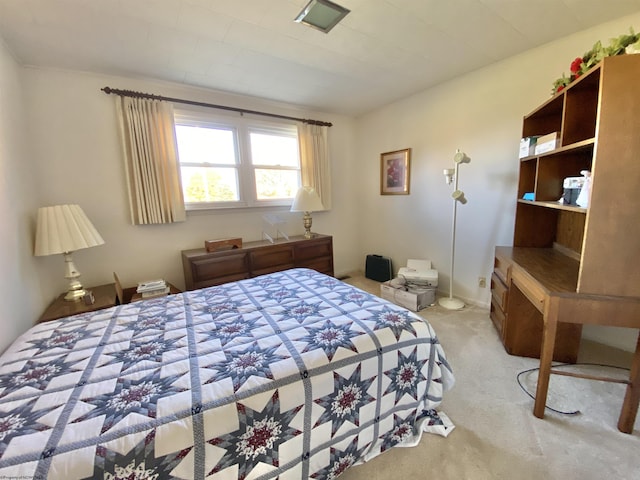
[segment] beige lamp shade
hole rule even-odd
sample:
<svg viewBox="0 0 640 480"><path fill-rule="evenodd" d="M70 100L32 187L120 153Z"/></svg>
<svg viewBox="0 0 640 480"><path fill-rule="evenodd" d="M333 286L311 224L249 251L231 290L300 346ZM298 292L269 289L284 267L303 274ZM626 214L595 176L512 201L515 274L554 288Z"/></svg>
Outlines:
<svg viewBox="0 0 640 480"><path fill-rule="evenodd" d="M302 186L298 191L291 207L290 211L295 212L306 212L323 211L324 207L318 194L314 188L309 186Z"/></svg>
<svg viewBox="0 0 640 480"><path fill-rule="evenodd" d="M88 293L79 281L80 273L75 266L72 257L72 252L77 250L101 245L105 242L82 210L78 205L59 205L39 208L37 216L37 223L35 247L34 255L43 256L63 253L65 261L65 276L69 281L69 287L64 299L68 301L78 301Z"/></svg>
<svg viewBox="0 0 640 480"><path fill-rule="evenodd" d="M79 205L55 205L57 206L42 207L38 209L35 248L35 256L41 256L65 253L104 244L105 242Z"/></svg>

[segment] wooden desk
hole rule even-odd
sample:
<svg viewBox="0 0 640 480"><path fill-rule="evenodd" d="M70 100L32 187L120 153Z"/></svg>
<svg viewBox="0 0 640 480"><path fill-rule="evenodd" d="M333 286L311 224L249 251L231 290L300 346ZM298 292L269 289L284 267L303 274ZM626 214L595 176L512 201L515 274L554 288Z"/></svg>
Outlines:
<svg viewBox="0 0 640 480"><path fill-rule="evenodd" d="M545 300L552 292L575 293L579 267L578 262L558 253L551 249L496 247L495 268L492 278L492 301L491 316L507 352L513 355L539 358L543 334L543 317ZM558 329L553 359L560 362L573 363L577 361L583 325L573 324L561 324Z"/></svg>
<svg viewBox="0 0 640 480"><path fill-rule="evenodd" d="M558 341L569 344L572 349L579 346L580 336L558 334L561 327L576 327L579 334L582 324L588 324L634 328L640 328L640 299L635 297L620 297L577 293L577 283L579 263L559 253L553 249L513 247L496 247L496 254L510 263L508 311L506 322L515 320L523 312L528 315L532 305L540 314L535 319L542 318L542 332L540 352L540 366L533 414L540 419L544 417L550 374L556 374L609 382L624 383L627 388L618 423L618 429L625 433L632 433L640 399L640 334L637 344L628 381L605 377L597 377L551 369L554 353L558 354ZM512 299L511 289L518 295ZM519 291L524 301L518 300Z"/></svg>
<svg viewBox="0 0 640 480"><path fill-rule="evenodd" d="M50 321L76 314L89 312L111 307L116 305L116 295L115 284L102 285L85 289L93 293L95 301L90 305L86 305L82 299L76 302L63 300L66 292L61 294L54 302L52 302L39 319L38 323Z"/></svg>

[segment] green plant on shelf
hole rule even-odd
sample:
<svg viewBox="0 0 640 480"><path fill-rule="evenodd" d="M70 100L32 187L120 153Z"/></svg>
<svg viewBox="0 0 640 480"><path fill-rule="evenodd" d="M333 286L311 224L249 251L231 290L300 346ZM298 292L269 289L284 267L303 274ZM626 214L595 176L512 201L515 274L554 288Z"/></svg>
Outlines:
<svg viewBox="0 0 640 480"><path fill-rule="evenodd" d="M553 82L552 96L561 91L578 78L588 71L605 57L619 55L631 52L640 52L640 34L636 34L631 27L629 33L611 39L608 46L603 46L601 41L597 41L590 50L585 53L582 57L578 57L573 60L570 66L570 73L568 77L563 71L562 76Z"/></svg>

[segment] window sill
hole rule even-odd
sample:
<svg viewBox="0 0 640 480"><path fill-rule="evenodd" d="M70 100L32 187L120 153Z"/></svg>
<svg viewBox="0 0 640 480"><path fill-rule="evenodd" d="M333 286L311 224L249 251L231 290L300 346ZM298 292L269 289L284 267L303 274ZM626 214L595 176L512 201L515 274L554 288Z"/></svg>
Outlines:
<svg viewBox="0 0 640 480"><path fill-rule="evenodd" d="M215 206L190 206L186 207L187 216L193 216L215 214L242 213L257 212L263 212L267 210L282 212L290 212L291 204L281 205L269 204L267 205L243 206L237 206L237 205L225 207Z"/></svg>

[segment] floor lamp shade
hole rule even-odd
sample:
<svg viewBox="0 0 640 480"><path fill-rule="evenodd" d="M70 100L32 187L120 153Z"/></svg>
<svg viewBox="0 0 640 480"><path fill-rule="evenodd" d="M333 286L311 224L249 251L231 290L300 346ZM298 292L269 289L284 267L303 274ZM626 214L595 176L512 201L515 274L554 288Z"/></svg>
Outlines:
<svg viewBox="0 0 640 480"><path fill-rule="evenodd" d="M309 186L301 186L294 199L290 211L295 212L304 212L303 222L305 230L305 238L312 238L311 228L312 224L311 212L324 210L324 207L318 194L314 188Z"/></svg>
<svg viewBox="0 0 640 480"><path fill-rule="evenodd" d="M80 274L75 267L71 255L73 251L105 244L103 239L81 208L77 205L55 205L57 206L42 207L38 209L36 232L35 248L34 255L43 256L58 254L64 254L65 258L66 272L65 278L70 279L70 287L65 299L75 301L83 297L86 293L78 280Z"/></svg>

